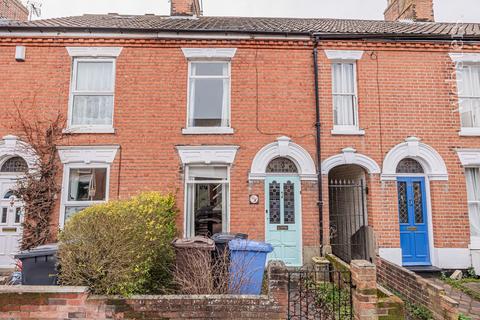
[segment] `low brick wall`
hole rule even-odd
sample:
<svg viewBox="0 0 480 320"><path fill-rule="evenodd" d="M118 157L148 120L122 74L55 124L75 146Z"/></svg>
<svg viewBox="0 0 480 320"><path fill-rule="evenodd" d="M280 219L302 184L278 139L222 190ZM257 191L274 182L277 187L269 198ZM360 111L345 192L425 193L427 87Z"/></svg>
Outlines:
<svg viewBox="0 0 480 320"><path fill-rule="evenodd" d="M168 319L287 319L288 289L288 276L284 264L270 263L268 269L268 283L269 295L252 296L246 295L207 295L133 296L128 298L113 296L101 296L89 295L86 288L82 287L37 286L0 286L0 319L18 320L23 319Z"/></svg>
<svg viewBox="0 0 480 320"><path fill-rule="evenodd" d="M133 296L129 298L102 296L89 296L85 288L79 287L60 287L0 286L0 319L104 319L242 319L286 319L284 309L275 300L267 296L202 295L194 296Z"/></svg>
<svg viewBox="0 0 480 320"><path fill-rule="evenodd" d="M432 311L435 319L442 320L458 320L458 302L446 296L444 289L410 271L407 269L377 257L376 266L377 264L377 280L380 284L393 291L401 294L403 298L412 303L421 305Z"/></svg>

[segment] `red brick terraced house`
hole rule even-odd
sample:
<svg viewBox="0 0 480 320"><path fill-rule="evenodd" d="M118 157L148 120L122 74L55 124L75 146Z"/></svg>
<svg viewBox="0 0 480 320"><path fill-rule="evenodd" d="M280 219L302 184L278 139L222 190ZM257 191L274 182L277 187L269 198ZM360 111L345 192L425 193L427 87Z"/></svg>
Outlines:
<svg viewBox="0 0 480 320"><path fill-rule="evenodd" d="M474 265L480 273L480 24L434 23L432 1L426 10L423 1L389 1L385 21L317 19L217 17L203 16L197 0L173 0L171 16L90 15L26 22L0 23L0 104L0 137L0 265L8 267L21 235L21 203L11 197L16 178L35 161L22 151L25 143L13 129L15 120L8 111L20 103L25 116L62 112L66 119L64 146L58 147L62 189L51 228L61 228L73 214L93 204L130 197L144 191L174 192L179 202L178 228L185 237L223 232L246 232L250 238L269 241L276 247L270 258L280 259L290 266L301 266L323 250L331 250L345 260L380 256L401 265L446 268L468 268Z"/></svg>

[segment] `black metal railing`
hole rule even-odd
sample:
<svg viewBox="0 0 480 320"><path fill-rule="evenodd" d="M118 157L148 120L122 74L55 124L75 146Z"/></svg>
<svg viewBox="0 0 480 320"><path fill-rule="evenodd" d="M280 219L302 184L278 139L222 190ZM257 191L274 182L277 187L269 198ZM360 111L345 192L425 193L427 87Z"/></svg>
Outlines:
<svg viewBox="0 0 480 320"><path fill-rule="evenodd" d="M351 276L349 271L345 271L329 270L329 268L314 267L308 268L304 267L296 270L290 270L288 274L288 319L295 320L348 320L353 319L352 288Z"/></svg>
<svg viewBox="0 0 480 320"><path fill-rule="evenodd" d="M358 259L369 259L368 244L368 223L366 220L366 204L365 200L366 190L363 180L358 181L344 180L331 180L329 183L329 208L330 230L330 242L333 254L349 264L351 260Z"/></svg>

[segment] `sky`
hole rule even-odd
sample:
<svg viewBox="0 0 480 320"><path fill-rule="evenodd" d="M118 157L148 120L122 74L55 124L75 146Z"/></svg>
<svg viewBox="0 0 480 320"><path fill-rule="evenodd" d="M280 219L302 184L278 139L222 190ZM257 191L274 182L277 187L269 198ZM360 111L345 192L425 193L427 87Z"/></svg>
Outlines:
<svg viewBox="0 0 480 320"><path fill-rule="evenodd" d="M203 0L204 8L204 15L211 16L258 16L334 18L369 19L383 19L383 12L386 7L387 0ZM42 3L42 18L60 17L64 16L79 15L86 13L101 13L138 14L150 13L168 15L170 7L169 0L34 0ZM480 22L480 0L434 0L435 17L436 21L449 22Z"/></svg>

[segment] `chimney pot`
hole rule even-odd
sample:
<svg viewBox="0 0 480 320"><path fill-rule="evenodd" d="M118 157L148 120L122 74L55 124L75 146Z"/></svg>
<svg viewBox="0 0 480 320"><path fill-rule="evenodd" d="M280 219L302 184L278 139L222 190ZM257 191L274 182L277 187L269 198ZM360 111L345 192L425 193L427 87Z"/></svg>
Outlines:
<svg viewBox="0 0 480 320"><path fill-rule="evenodd" d="M406 20L415 21L434 22L434 15L433 0L387 0L388 4L387 8L384 13L385 21L397 21Z"/></svg>
<svg viewBox="0 0 480 320"><path fill-rule="evenodd" d="M201 0L170 0L171 2L171 16L200 16L203 14L201 4Z"/></svg>

